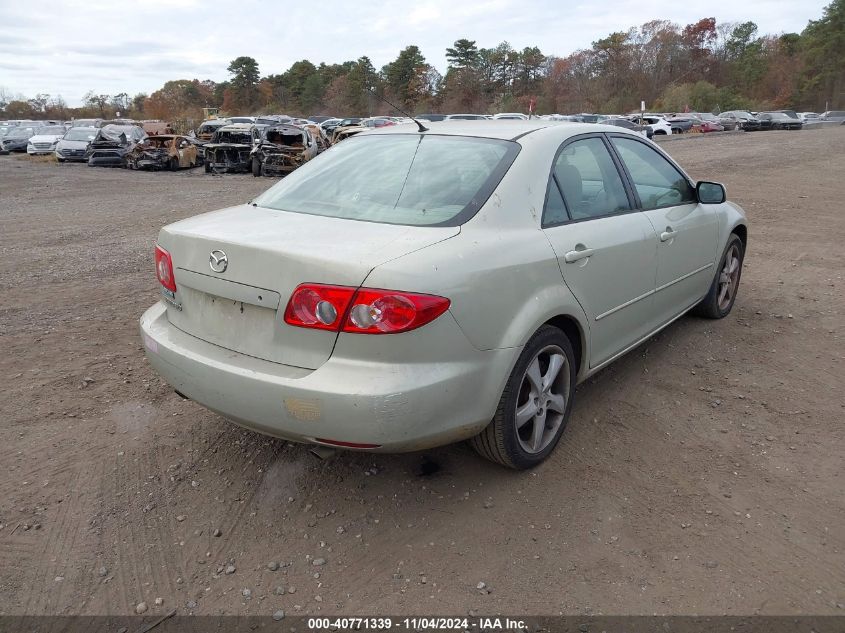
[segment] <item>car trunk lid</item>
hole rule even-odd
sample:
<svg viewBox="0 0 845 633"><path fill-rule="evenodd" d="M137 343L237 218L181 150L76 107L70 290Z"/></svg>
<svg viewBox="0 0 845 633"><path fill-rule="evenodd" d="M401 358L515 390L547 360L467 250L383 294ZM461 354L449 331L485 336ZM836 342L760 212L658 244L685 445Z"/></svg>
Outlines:
<svg viewBox="0 0 845 633"><path fill-rule="evenodd" d="M231 350L267 360L310 369L316 369L330 357L337 336L335 332L294 327L284 323L283 313L292 292L300 284L308 282L359 287L373 268L383 263L457 235L460 227L415 227L364 222L296 213L244 205L191 218L165 227L159 237L159 244L171 253L177 288L175 299L167 303L169 320L178 328L203 340ZM225 253L226 266L219 263L211 268L211 252L220 263Z"/></svg>

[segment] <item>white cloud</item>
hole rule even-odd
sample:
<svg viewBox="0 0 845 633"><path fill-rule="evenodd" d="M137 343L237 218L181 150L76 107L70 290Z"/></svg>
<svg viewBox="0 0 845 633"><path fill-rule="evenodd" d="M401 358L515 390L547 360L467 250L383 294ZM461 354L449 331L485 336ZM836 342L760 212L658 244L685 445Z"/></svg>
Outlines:
<svg viewBox="0 0 845 633"><path fill-rule="evenodd" d="M418 45L429 62L445 72L445 49L459 38L475 39L480 47L492 47L505 40L517 49L537 45L545 54L566 55L614 31L624 30L653 19L668 19L685 25L706 17L716 17L718 22L754 20L763 34L802 30L809 19L819 19L826 0L784 4L779 0L747 0L741 3L720 3L711 7L694 3L667 4L664 0L609 0L599 3L560 4L551 0L424 0L404 6L385 0L370 0L350 7L347 3L331 0L316 5L296 3L281 10L265 2L246 0L219 7L197 0L142 0L118 9L107 0L67 0L61 3L0 1L0 85L12 93L61 95L73 105L90 89L104 94L152 92L171 79L189 78L226 80L228 62L242 54L257 58L262 74L281 73L300 58L334 64L368 55L378 69L390 61L408 44Z"/></svg>

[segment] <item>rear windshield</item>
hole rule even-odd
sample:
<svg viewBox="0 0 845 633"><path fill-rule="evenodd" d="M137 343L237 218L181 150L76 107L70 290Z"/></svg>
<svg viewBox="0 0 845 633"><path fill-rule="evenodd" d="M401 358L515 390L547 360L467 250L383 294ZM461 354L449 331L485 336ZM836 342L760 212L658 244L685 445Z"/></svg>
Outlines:
<svg viewBox="0 0 845 633"><path fill-rule="evenodd" d="M472 217L488 198L517 155L520 146L509 141L468 137L406 134L356 136L344 141L298 169L254 201L260 207L347 219L417 226L446 225L455 226Z"/></svg>

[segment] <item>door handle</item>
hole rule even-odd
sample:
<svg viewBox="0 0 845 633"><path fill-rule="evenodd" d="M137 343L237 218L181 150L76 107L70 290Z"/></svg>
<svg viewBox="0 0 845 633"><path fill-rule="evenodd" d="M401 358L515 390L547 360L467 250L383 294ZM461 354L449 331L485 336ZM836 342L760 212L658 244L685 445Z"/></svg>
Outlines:
<svg viewBox="0 0 845 633"><path fill-rule="evenodd" d="M564 254L564 259L566 263L573 263L582 259L589 257L595 253L594 249L585 248L577 249L577 246L575 250L570 251Z"/></svg>
<svg viewBox="0 0 845 633"><path fill-rule="evenodd" d="M666 242L674 238L677 234L671 227L667 226L665 231L660 234L660 241Z"/></svg>

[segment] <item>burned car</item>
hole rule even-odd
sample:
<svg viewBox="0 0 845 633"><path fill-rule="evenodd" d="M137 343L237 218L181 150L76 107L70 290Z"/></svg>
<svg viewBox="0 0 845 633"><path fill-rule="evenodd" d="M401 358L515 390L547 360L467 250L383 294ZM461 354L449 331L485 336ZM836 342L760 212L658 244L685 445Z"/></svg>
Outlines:
<svg viewBox="0 0 845 633"><path fill-rule="evenodd" d="M141 125L148 136L167 135L171 135L176 133L174 125L168 122L157 120L146 120L141 122Z"/></svg>
<svg viewBox="0 0 845 633"><path fill-rule="evenodd" d="M366 131L371 128L364 127L364 126L355 124L355 125L344 126L335 128L332 133L331 142L332 145L350 137Z"/></svg>
<svg viewBox="0 0 845 633"><path fill-rule="evenodd" d="M95 138L90 144L86 153L87 162L89 166L112 166L125 167L127 163L127 156L139 142L145 138L144 129L136 125L122 125L110 124L99 129Z"/></svg>
<svg viewBox="0 0 845 633"><path fill-rule="evenodd" d="M329 142L321 126L315 123L302 126L308 130L315 141L316 141L318 154L329 148Z"/></svg>
<svg viewBox="0 0 845 633"><path fill-rule="evenodd" d="M251 153L251 169L254 176L269 175L278 175L291 172L318 154L318 144L307 128L291 125L275 125L268 127L261 131L260 135Z"/></svg>
<svg viewBox="0 0 845 633"><path fill-rule="evenodd" d="M162 134L148 137L134 147L127 157L127 166L131 169L167 169L175 171L181 168L190 168L198 166L202 161L198 154L198 146L196 141L185 136L169 134Z"/></svg>
<svg viewBox="0 0 845 633"><path fill-rule="evenodd" d="M208 174L213 171L232 172L249 172L251 165L251 153L254 143L259 138L260 130L265 126L259 126L247 124L231 124L217 128L210 142L205 144L205 170Z"/></svg>
<svg viewBox="0 0 845 633"><path fill-rule="evenodd" d="M224 126L232 124L231 120L225 119L209 119L200 124L200 126L196 129L195 134L196 138L202 141L210 141L217 130Z"/></svg>

